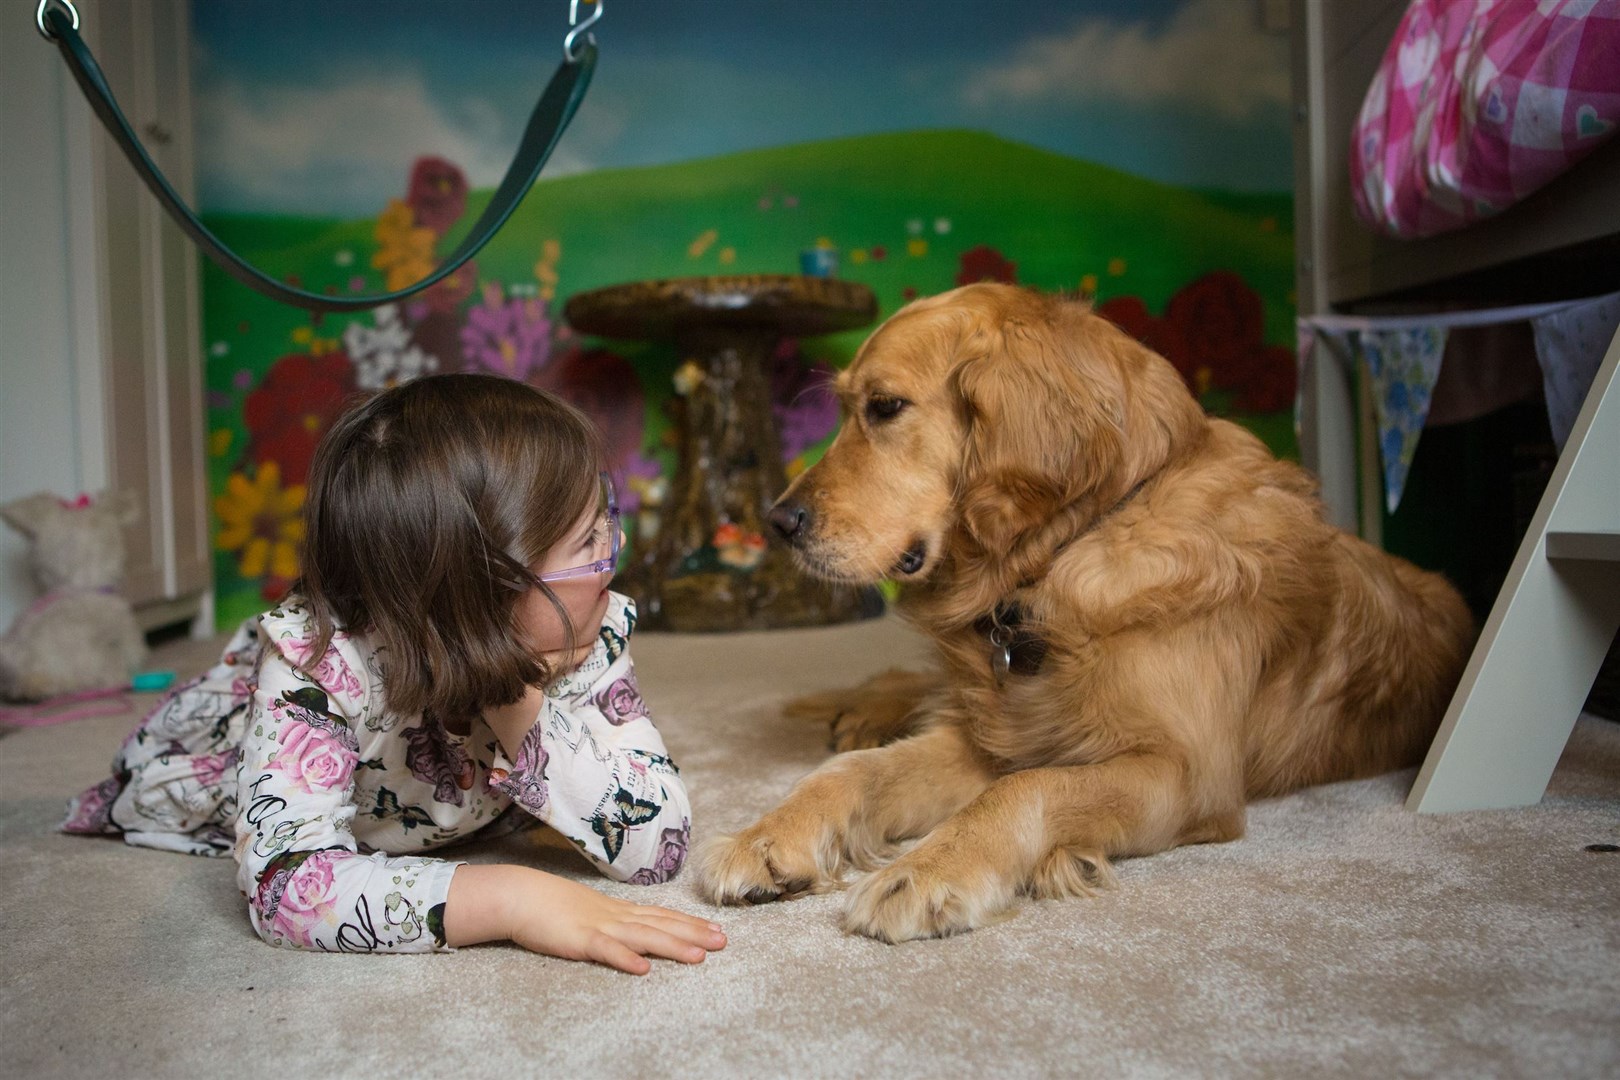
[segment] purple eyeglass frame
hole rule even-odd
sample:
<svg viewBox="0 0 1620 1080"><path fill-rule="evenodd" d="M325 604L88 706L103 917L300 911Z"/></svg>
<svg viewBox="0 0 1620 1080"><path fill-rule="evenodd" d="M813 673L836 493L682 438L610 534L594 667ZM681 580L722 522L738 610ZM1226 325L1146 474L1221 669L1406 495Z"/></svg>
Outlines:
<svg viewBox="0 0 1620 1080"><path fill-rule="evenodd" d="M608 472L602 471L600 476L607 498L607 522L611 537L610 555L606 558L582 565L537 575L537 580L547 583L611 572L615 570L620 551L621 515L614 486Z"/></svg>

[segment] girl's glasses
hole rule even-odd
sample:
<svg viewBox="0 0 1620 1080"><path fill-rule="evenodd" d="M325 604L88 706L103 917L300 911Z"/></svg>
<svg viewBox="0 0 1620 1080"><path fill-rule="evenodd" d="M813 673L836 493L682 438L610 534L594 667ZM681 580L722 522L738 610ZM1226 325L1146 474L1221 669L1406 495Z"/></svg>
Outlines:
<svg viewBox="0 0 1620 1080"><path fill-rule="evenodd" d="M538 575L538 581L551 582L614 572L620 550L621 516L610 475L605 471L600 474L601 489L601 517L597 528L606 528L608 535L606 557L587 564ZM601 553L602 547L599 541L597 551Z"/></svg>

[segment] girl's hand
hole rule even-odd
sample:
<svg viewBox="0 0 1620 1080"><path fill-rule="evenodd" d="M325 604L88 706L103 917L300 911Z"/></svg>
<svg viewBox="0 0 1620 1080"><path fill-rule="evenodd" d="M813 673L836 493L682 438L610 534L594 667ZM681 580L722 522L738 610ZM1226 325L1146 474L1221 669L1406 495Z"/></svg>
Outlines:
<svg viewBox="0 0 1620 1080"><path fill-rule="evenodd" d="M715 923L666 908L636 904L607 896L587 886L553 875L545 875L548 881L536 889L530 901L519 905L511 939L529 950L568 959L591 961L641 976L650 970L649 955L691 964L702 963L708 952L724 948L727 939Z"/></svg>
<svg viewBox="0 0 1620 1080"><path fill-rule="evenodd" d="M561 650L542 652L540 658L557 678L576 669L590 656L595 644L595 639L591 638L578 646L572 651Z"/></svg>
<svg viewBox="0 0 1620 1080"><path fill-rule="evenodd" d="M444 912L447 943L456 946L506 938L532 951L567 959L592 961L640 976L651 970L650 955L692 964L701 963L709 952L725 948L726 938L715 923L670 909L614 899L568 879L524 867L462 865L455 872Z"/></svg>

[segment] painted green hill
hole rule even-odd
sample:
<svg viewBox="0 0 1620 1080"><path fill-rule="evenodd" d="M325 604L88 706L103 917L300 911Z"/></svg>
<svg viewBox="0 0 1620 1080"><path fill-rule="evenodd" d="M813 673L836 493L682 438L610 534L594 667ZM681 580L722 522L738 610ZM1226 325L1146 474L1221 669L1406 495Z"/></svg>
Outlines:
<svg viewBox="0 0 1620 1080"><path fill-rule="evenodd" d="M1292 230L1290 197L1190 191L973 131L929 131L867 136L795 145L664 166L601 171L539 182L498 239L479 258L480 278L529 282L544 239L561 241L559 296L621 280L719 272L795 272L798 252L824 238L843 251L839 276L869 284L877 292L885 315L902 304L907 287L925 295L953 285L961 251L988 244L1016 265L1019 281L1047 288L1077 288L1087 273L1096 275L1101 298L1130 292L1158 311L1173 290L1211 268L1236 269L1267 299L1267 340L1285 344L1291 336ZM346 287L351 274L362 272L373 289L381 284L369 269L372 222L215 215L208 222L224 239L277 274L296 274L311 288ZM210 328L238 321L246 290L211 272L207 297ZM448 251L487 203L488 190L473 194L462 223L441 246ZM353 253L352 267L333 265L339 251ZM695 254L693 245L711 229L715 238ZM927 243L924 254L907 253L913 239Z"/></svg>

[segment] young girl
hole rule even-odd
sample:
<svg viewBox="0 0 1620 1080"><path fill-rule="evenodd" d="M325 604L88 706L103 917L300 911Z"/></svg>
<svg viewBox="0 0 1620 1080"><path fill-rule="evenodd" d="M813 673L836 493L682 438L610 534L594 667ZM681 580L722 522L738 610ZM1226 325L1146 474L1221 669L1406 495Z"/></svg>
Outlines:
<svg viewBox="0 0 1620 1080"><path fill-rule="evenodd" d="M607 591L620 541L618 513L594 429L579 412L553 396L508 379L459 373L422 378L379 394L339 419L316 451L305 508L304 576L285 601L237 631L218 666L173 693L129 736L114 762L114 776L73 801L64 831L120 834L133 844L211 855L235 854L254 929L271 944L329 951L426 951L510 939L531 950L646 973L651 955L695 963L726 941L716 925L675 911L612 899L575 882L519 865L471 865L420 854L479 832L510 829L531 814L569 838L600 871L617 880L655 884L676 875L686 854L690 810L684 787L640 698L627 646L637 616L632 601Z"/></svg>

